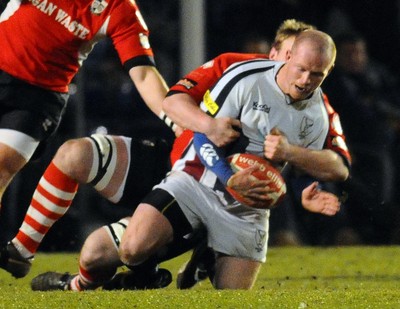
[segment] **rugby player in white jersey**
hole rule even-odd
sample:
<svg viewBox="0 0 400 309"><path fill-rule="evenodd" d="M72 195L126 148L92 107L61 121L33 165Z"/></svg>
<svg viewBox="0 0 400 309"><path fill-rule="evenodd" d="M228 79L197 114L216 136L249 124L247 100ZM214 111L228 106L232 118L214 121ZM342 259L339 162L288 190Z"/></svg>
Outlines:
<svg viewBox="0 0 400 309"><path fill-rule="evenodd" d="M135 211L123 236L120 248L121 259L127 266L141 263L164 246L185 236L195 234L204 227L207 231L208 244L217 254L213 284L216 288L249 289L255 282L260 266L266 259L269 211L250 208L237 203L223 188L228 186L253 199L254 206L269 198L262 181L250 183L248 170L233 173L225 159L228 153L214 145L215 151L221 155L213 157L211 166L206 159L197 155L200 148L212 144L204 135L195 134L194 144L174 166L173 170L142 202ZM277 163L288 162L311 175L323 174L332 169L332 163L337 157L326 156L323 146L329 130L329 122L320 85L333 68L336 54L334 42L327 34L314 30L302 32L296 39L287 63L264 60L249 61L238 64L225 73L203 100L201 108L216 117L229 117L241 119L243 143L235 148L236 152L248 152L263 156ZM346 169L343 173L344 180L348 174Z"/></svg>

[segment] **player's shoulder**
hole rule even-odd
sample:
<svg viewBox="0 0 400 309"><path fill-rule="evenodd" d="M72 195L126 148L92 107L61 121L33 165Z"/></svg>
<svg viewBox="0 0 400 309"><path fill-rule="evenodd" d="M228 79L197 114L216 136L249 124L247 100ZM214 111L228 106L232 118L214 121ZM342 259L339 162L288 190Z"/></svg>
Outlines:
<svg viewBox="0 0 400 309"><path fill-rule="evenodd" d="M255 83L260 80L260 76L265 74L268 71L275 72L278 65L279 67L279 62L274 61L267 59L261 59L257 58L234 63L229 67L225 71L221 80L224 80L224 83L231 84L246 83L248 87L250 84Z"/></svg>
<svg viewBox="0 0 400 309"><path fill-rule="evenodd" d="M240 61L238 61L228 68L228 69L238 71L246 71L263 70L271 68L280 63L269 59L261 58L250 58L252 59L247 59Z"/></svg>
<svg viewBox="0 0 400 309"><path fill-rule="evenodd" d="M110 7L114 9L119 8L123 14L130 14L131 11L139 12L140 11L136 1L130 0L107 0L107 2L103 0L94 0L94 3L101 6L102 5L106 7ZM140 13L136 13L134 14L138 14ZM141 15L140 18L142 18Z"/></svg>
<svg viewBox="0 0 400 309"><path fill-rule="evenodd" d="M249 92L264 79L260 78L265 72L275 68L279 63L266 59L252 59L248 60L234 63L228 68L224 72L222 76L214 86L212 91L215 93L228 93L235 87L240 93L245 93Z"/></svg>

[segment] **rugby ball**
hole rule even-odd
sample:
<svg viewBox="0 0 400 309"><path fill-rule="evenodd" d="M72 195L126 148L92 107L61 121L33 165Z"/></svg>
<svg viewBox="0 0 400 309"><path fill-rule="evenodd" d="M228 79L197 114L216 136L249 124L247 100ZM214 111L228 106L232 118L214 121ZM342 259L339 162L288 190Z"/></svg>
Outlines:
<svg viewBox="0 0 400 309"><path fill-rule="evenodd" d="M242 170L252 166L257 165L258 167L251 175L260 180L270 180L269 186L272 192L270 194L270 199L265 203L254 208L270 209L276 207L284 199L286 192L286 184L280 172L274 167L271 164L268 160L252 154L246 153L239 153L230 156L227 158L234 172ZM238 201L243 204L249 206L249 200L231 188L227 187L227 191Z"/></svg>

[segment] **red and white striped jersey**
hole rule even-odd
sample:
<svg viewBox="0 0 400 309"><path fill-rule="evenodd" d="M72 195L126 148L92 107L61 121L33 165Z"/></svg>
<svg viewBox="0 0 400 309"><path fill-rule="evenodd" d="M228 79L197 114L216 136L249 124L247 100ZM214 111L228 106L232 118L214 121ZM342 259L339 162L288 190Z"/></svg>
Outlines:
<svg viewBox="0 0 400 309"><path fill-rule="evenodd" d="M260 54L250 54L228 53L224 53L189 73L171 88L169 94L180 93L186 93L193 97L198 104L202 101L203 97L207 90L213 86L223 74L228 67L235 63L243 61L261 58L266 59L268 55ZM324 148L333 150L341 155L349 166L351 163L351 157L345 141L345 136L342 129L339 116L330 105L327 96L323 94L323 100L328 114L329 124L329 129L325 141ZM188 148L193 137L193 131L185 130L181 136L176 139L170 157L173 165L184 153Z"/></svg>
<svg viewBox="0 0 400 309"><path fill-rule="evenodd" d="M54 91L67 92L69 84L96 42L105 37L110 37L117 51L122 64L136 57L143 56L152 57L153 53L148 40L148 29L134 0L11 0L1 15L0 20L0 69L19 79L40 87Z"/></svg>

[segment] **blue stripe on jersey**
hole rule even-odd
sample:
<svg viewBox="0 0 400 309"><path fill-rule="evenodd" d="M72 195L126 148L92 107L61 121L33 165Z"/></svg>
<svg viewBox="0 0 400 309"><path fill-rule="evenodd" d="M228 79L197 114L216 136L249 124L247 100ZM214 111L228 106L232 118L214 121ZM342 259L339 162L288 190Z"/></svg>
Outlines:
<svg viewBox="0 0 400 309"><path fill-rule="evenodd" d="M234 173L229 164L225 158L225 152L223 148L220 148L215 145L207 138L205 134L199 133L195 133L193 139L193 144L195 148L197 154L201 162L205 166L217 175L218 179L226 186L229 179Z"/></svg>

